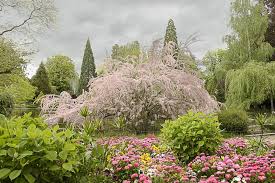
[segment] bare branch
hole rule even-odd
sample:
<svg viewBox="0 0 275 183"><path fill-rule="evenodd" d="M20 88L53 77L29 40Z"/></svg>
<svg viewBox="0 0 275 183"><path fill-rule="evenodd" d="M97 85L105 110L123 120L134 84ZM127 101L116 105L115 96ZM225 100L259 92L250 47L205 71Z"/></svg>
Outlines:
<svg viewBox="0 0 275 183"><path fill-rule="evenodd" d="M37 10L35 9L33 9L30 14L28 18L23 21L23 22L8 29L1 32L0 35L0 36L4 35L4 34L12 31L18 28L23 26L31 20L35 11Z"/></svg>

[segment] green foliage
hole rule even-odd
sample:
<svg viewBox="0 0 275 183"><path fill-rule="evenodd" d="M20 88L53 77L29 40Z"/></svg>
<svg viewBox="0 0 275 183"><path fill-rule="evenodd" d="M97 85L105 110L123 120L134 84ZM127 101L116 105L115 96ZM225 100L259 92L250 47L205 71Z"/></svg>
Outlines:
<svg viewBox="0 0 275 183"><path fill-rule="evenodd" d="M86 91L88 88L88 84L90 79L93 78L97 77L96 68L93 53L91 47L90 41L88 38L86 45L86 47L84 53L81 69L81 73L79 82L79 86L78 90L80 95L84 89Z"/></svg>
<svg viewBox="0 0 275 183"><path fill-rule="evenodd" d="M244 64L248 62L255 61L266 61L270 58L274 51L274 50L269 43L265 42L265 34L268 27L268 14L264 5L263 1L259 1L256 3L251 0L236 0L232 3L231 12L230 26L233 31L233 33L225 38L228 48L225 57L226 62L225 65L230 69L238 69Z"/></svg>
<svg viewBox="0 0 275 183"><path fill-rule="evenodd" d="M34 96L35 87L34 89L26 78L24 73L26 65L26 61L23 59L24 53L18 49L16 47L12 42L2 39L0 39L0 61L1 65L0 70L0 93L9 93L12 97L14 99L14 103L16 104L20 104L24 103L29 100L31 100Z"/></svg>
<svg viewBox="0 0 275 183"><path fill-rule="evenodd" d="M47 70L51 85L56 89L57 93L61 93L63 91L71 91L71 87L70 83L71 81L76 79L77 78L77 74L75 70L75 67L73 62L69 57L61 55L56 55L48 59L45 65Z"/></svg>
<svg viewBox="0 0 275 183"><path fill-rule="evenodd" d="M0 70L0 74L17 74L24 75L24 70L26 65L26 61L22 58L23 54L22 52L18 50L14 44L13 42L1 38L0 41L0 61L1 65Z"/></svg>
<svg viewBox="0 0 275 183"><path fill-rule="evenodd" d="M0 163L0 179L5 182L57 182L78 182L78 180L83 179L91 173L95 172L99 173L103 169L96 169L96 165L102 163L104 157L94 160L92 156L87 156L87 154L95 155L95 150L99 154L95 157L102 156L104 150L103 147L88 148L88 144L83 143L81 134L71 130L70 129L62 130L57 126L50 128L45 124L41 118L31 118L29 114L19 118L14 118L9 121L3 118L0 119ZM83 171L88 172L84 177ZM87 165L94 169L88 169Z"/></svg>
<svg viewBox="0 0 275 183"><path fill-rule="evenodd" d="M112 124L112 126L118 130L124 131L126 126L126 121L124 117L119 117L117 118L116 118Z"/></svg>
<svg viewBox="0 0 275 183"><path fill-rule="evenodd" d="M138 58L140 56L141 52L141 50L140 45L138 41L134 41L125 45L121 45L115 44L112 48L112 52L111 56L113 60L114 59L118 60L123 61L127 58L130 57L134 57Z"/></svg>
<svg viewBox="0 0 275 183"><path fill-rule="evenodd" d="M14 103L19 105L22 104L24 105L27 101L29 101L33 99L35 95L35 92L36 88L30 84L29 80L24 77L18 76L20 75L10 74L3 74L2 76L1 74L1 78L0 82L4 84L4 85L2 88L0 83L0 93L3 92L9 93L13 97L14 101Z"/></svg>
<svg viewBox="0 0 275 183"><path fill-rule="evenodd" d="M168 44L169 42L173 42L175 45L175 49L174 47L176 54L175 52L175 57L177 60L177 53L179 50L178 42L177 37L176 28L173 20L171 19L169 19L168 24L167 26L165 35L164 40L164 45Z"/></svg>
<svg viewBox="0 0 275 183"><path fill-rule="evenodd" d="M221 65L221 64L224 59L225 50L219 49L218 50L212 51L207 52L203 59L203 62L206 68L204 72L205 76L205 84L206 88L210 94L215 96L218 101L223 102L225 101L225 87L224 89L225 83L226 71Z"/></svg>
<svg viewBox="0 0 275 183"><path fill-rule="evenodd" d="M188 112L186 115L182 116L177 119L173 121L167 121L163 124L163 128L161 130L161 134L163 138L170 146L175 152L181 160L187 162L193 159L194 157L203 152L208 154L214 153L216 149L220 143L222 139L221 130L220 132L219 124L216 117L212 115L209 115L201 113Z"/></svg>
<svg viewBox="0 0 275 183"><path fill-rule="evenodd" d="M204 58L204 62L206 66L206 87L209 92L217 97L218 100L222 102L226 101L229 106L236 105L248 109L252 105L261 103L267 99L268 90L265 85L268 78L266 78L261 82L261 78L266 77L266 71L262 71L264 76L260 77L259 73L260 73L259 67L255 68L249 67L250 71L246 70L246 65L253 62L267 62L274 52L274 50L269 43L265 42L265 35L268 25L268 14L262 0L255 2L251 0L234 0L231 5L231 16L229 24L232 31L231 35L227 35L224 39L227 45L227 49L208 53ZM243 76L248 72L250 72L251 76ZM252 86L254 78L256 76L256 83ZM241 83L237 83L237 79L241 79ZM253 75L253 68L257 73ZM248 77L250 81L245 81ZM255 88L255 91L250 89ZM263 84L265 86L261 88Z"/></svg>
<svg viewBox="0 0 275 183"><path fill-rule="evenodd" d="M6 116L10 116L14 107L14 101L11 95L7 93L0 93L0 114L2 114Z"/></svg>
<svg viewBox="0 0 275 183"><path fill-rule="evenodd" d="M228 132L237 133L246 133L248 130L249 119L247 113L244 111L239 109L235 109L229 108L218 113L218 119L221 124L220 128L223 129Z"/></svg>
<svg viewBox="0 0 275 183"><path fill-rule="evenodd" d="M32 78L31 80L31 84L36 87L37 87L36 93L37 97L41 92L44 94L50 94L51 92L51 88L50 83L46 69L43 63L42 61L36 73Z"/></svg>
<svg viewBox="0 0 275 183"><path fill-rule="evenodd" d="M240 69L235 71L233 70L228 73L226 79L226 92L227 90L226 97L227 101L226 102L228 106L239 107L246 109L249 109L253 105L260 104L266 100L270 97L271 90L271 86L269 78L269 74L266 68L263 64L251 63Z"/></svg>
<svg viewBox="0 0 275 183"><path fill-rule="evenodd" d="M273 131L275 131L275 116L273 115L271 115L267 120L267 125L266 123L265 127Z"/></svg>

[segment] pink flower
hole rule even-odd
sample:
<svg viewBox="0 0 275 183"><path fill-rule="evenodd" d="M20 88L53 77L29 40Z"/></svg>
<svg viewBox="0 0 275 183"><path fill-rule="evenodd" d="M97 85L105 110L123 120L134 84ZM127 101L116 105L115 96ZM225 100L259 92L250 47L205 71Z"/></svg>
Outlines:
<svg viewBox="0 0 275 183"><path fill-rule="evenodd" d="M267 178L264 176L258 176L258 179L261 181L263 181Z"/></svg>
<svg viewBox="0 0 275 183"><path fill-rule="evenodd" d="M131 175L131 179L134 179L138 177L138 175L139 174L135 173Z"/></svg>

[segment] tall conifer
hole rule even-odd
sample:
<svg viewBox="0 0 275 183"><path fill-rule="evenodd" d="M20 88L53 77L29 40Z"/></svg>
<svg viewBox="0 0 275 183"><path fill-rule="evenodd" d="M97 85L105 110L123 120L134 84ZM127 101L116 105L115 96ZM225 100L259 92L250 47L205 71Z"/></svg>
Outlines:
<svg viewBox="0 0 275 183"><path fill-rule="evenodd" d="M51 88L47 72L45 67L42 61L36 73L33 77L32 76L31 82L33 86L37 87L36 95L38 95L41 91L43 94L47 94L51 93Z"/></svg>
<svg viewBox="0 0 275 183"><path fill-rule="evenodd" d="M88 83L91 78L95 78L97 76L96 71L96 67L95 65L93 53L91 47L90 41L88 38L86 45L85 52L84 50L83 62L82 62L80 78L79 85L79 94L81 94L83 90L87 90L88 86Z"/></svg>
<svg viewBox="0 0 275 183"><path fill-rule="evenodd" d="M176 53L179 51L178 44L176 29L174 22L172 19L169 19L168 24L166 30L166 32L164 40L164 45L165 45L170 42L176 43L175 44L175 59L176 59L178 54Z"/></svg>

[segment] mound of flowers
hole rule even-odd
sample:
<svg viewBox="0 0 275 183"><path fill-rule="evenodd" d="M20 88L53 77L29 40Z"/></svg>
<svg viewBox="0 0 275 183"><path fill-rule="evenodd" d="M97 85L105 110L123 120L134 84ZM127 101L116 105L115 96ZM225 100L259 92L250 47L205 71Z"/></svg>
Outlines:
<svg viewBox="0 0 275 183"><path fill-rule="evenodd" d="M114 139L108 139L100 140L99 143L103 145L108 145L110 152L108 159L109 159L114 179L118 182L128 183L132 182L151 183L155 179L161 179L166 182L181 182L184 176L184 172L182 167L178 165L179 163L177 159L169 149L169 148L165 146L160 143L159 139L153 137L149 137L142 139L135 138L131 137L122 137Z"/></svg>
<svg viewBox="0 0 275 183"><path fill-rule="evenodd" d="M270 151L264 155L260 156L256 156L255 154L247 154L247 150L249 147L249 143L245 140L241 138L237 138L225 140L215 154L210 156L202 153L198 156L186 166L181 166L181 165L177 158L168 147L161 143L159 139L155 137L149 137L142 139L131 137L120 137L118 138L102 139L97 142L108 147L109 153L108 157L109 165L114 182L131 183L160 183L164 182L171 183L196 182L203 183L220 183L239 182L256 183L260 182L269 183L275 180L275 150Z"/></svg>
<svg viewBox="0 0 275 183"><path fill-rule="evenodd" d="M195 158L192 162L188 164L187 173L189 179L195 182L206 183L218 183L222 182L226 183L237 182L242 182L253 183L264 182L269 183L275 180L275 150L272 150L261 156L256 156L256 154L249 154L250 144L245 139L239 138L232 138L224 141L217 151L216 155L208 156L203 153Z"/></svg>

